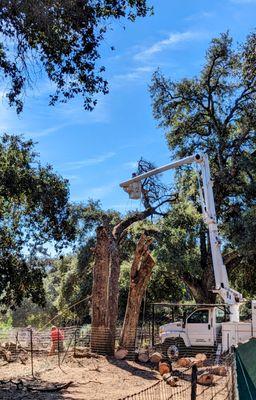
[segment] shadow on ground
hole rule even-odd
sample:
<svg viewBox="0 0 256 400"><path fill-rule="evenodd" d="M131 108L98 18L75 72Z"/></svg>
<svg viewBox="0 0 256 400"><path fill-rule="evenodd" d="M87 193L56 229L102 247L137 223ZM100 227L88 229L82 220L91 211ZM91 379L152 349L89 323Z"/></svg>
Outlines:
<svg viewBox="0 0 256 400"><path fill-rule="evenodd" d="M11 383L11 382L3 384L1 381L0 386L0 399L3 400L67 400L85 400L76 396L80 393L75 387L79 388L77 384L73 383L67 388L61 390L53 390L59 387L63 385L58 382L50 382L39 380L22 380L23 385L17 385L17 381L13 381L16 383ZM72 388L72 394L68 394L69 388ZM50 389L54 391L46 391ZM29 390L30 387L34 390Z"/></svg>
<svg viewBox="0 0 256 400"><path fill-rule="evenodd" d="M157 371L156 371L152 369L146 368L142 365L138 363L126 361L127 360L116 360L115 358L109 357L107 359L109 363L132 374L132 375L140 377L147 380L151 380L151 381L159 379L157 375Z"/></svg>

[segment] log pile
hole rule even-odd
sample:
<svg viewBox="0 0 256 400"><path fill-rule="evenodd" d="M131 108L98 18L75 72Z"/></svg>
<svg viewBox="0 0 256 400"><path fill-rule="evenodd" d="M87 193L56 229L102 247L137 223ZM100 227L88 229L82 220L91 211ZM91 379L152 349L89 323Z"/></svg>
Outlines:
<svg viewBox="0 0 256 400"><path fill-rule="evenodd" d="M195 365L199 368L197 378L197 383L204 386L211 386L214 382L214 375L223 376L227 376L227 368L224 366L215 366L209 367L209 361L204 353L199 353L194 357L189 357L191 358L183 357L179 358L174 364L170 360L166 360L160 352L151 352L147 347L138 351L138 361L142 363L153 363L165 382L172 387L177 387L179 379L183 379L191 382L191 368ZM120 348L115 353L115 357L117 360L121 360L125 359L128 353L127 349Z"/></svg>
<svg viewBox="0 0 256 400"><path fill-rule="evenodd" d="M0 356L4 361L9 363L15 361L19 360L22 364L26 364L26 362L28 358L28 354L26 350L21 346L13 342L6 342L2 344L0 344Z"/></svg>
<svg viewBox="0 0 256 400"><path fill-rule="evenodd" d="M214 375L223 376L227 376L227 368L224 366L218 366L206 367L207 358L205 354L200 353L193 358L187 358L183 357L179 359L173 364L167 362L162 359L158 362L158 370L160 374L169 386L175 387L178 386L178 380L183 379L191 382L191 369L194 364L201 369L198 371L197 380L197 384L205 386L210 386L214 384ZM172 368L172 364L174 367L175 369Z"/></svg>

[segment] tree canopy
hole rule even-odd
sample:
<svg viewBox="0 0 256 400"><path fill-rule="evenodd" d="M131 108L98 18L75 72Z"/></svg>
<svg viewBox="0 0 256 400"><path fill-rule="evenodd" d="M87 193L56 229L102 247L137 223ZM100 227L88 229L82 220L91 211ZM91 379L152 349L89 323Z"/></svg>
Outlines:
<svg viewBox="0 0 256 400"><path fill-rule="evenodd" d="M55 104L58 100L65 102L79 93L83 96L85 110L92 110L96 103L95 94L100 93L106 94L108 90L107 82L103 74L105 68L98 63L100 56L99 48L105 35L113 20L124 18L134 21L137 16L145 16L150 10L145 0L42 0L38 1L30 0L2 0L0 12L0 71L2 75L9 84L6 95L11 106L15 106L18 113L22 111L23 105L23 96L28 85L32 85L34 77L32 71L39 73L44 70L50 80L54 83L56 90L50 97L50 105Z"/></svg>
<svg viewBox="0 0 256 400"><path fill-rule="evenodd" d="M0 239L1 243L0 254L0 272L1 276L0 289L0 302L1 308L21 304L23 297L31 296L34 302L44 303L44 293L42 281L45 264L43 257L50 242L55 242L57 250L74 238L75 232L71 207L68 202L69 192L67 181L62 178L54 172L51 166L42 166L34 150L34 146L31 140L27 141L17 136L3 135L0 140Z"/></svg>
<svg viewBox="0 0 256 400"><path fill-rule="evenodd" d="M198 76L190 79L186 78L177 81L167 78L159 71L154 74L150 90L153 102L153 110L155 118L159 120L161 126L165 131L169 148L173 157L183 157L199 151L207 153L209 157L214 189L217 213L222 232L225 237L225 260L231 277L233 272L240 273L242 264L247 266L247 273L255 271L255 245L252 239L255 229L256 167L255 155L256 151L256 114L255 110L256 90L256 71L255 56L256 34L252 33L247 38L245 43L235 48L228 33L224 33L217 38L213 39L206 53L205 64ZM194 232L195 237L199 239L198 245L201 261L201 270L193 270L193 264L190 270L190 275L186 276L187 284L196 284L198 290L206 285L206 289L210 289L206 282L213 282L209 279L210 257L209 241L203 225L200 232ZM196 181L188 170L182 174L178 172L176 176L179 187L182 179L185 184L184 191L188 199L194 199L195 209L198 209L194 188L191 193L191 187L196 187ZM255 293L255 286L250 291ZM186 185L190 179L190 185ZM176 209L171 210L175 213Z"/></svg>

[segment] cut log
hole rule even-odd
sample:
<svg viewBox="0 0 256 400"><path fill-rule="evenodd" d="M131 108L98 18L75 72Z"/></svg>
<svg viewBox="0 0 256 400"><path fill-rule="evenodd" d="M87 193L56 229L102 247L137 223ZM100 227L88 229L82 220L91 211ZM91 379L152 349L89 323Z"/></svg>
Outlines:
<svg viewBox="0 0 256 400"><path fill-rule="evenodd" d="M124 349L120 349L116 351L114 355L114 356L117 360L121 360L125 359L125 358L128 354L128 350Z"/></svg>
<svg viewBox="0 0 256 400"><path fill-rule="evenodd" d="M163 357L161 353L157 352L153 353L150 357L150 362L158 364L156 363L159 363L162 359Z"/></svg>
<svg viewBox="0 0 256 400"><path fill-rule="evenodd" d="M12 356L12 355L11 351L7 350L4 348L0 348L0 356L3 360L4 358L4 361L9 362L11 362Z"/></svg>
<svg viewBox="0 0 256 400"><path fill-rule="evenodd" d="M199 354L196 354L195 358L198 360L203 361L205 361L207 358L206 354L202 353L197 353Z"/></svg>
<svg viewBox="0 0 256 400"><path fill-rule="evenodd" d="M196 359L191 359L191 365L196 365L198 367L203 367L204 363L205 362L200 359L198 359L194 358Z"/></svg>
<svg viewBox="0 0 256 400"><path fill-rule="evenodd" d="M191 365L191 360L188 358L181 358L177 360L176 365L178 367L184 367L182 368L190 367Z"/></svg>
<svg viewBox="0 0 256 400"><path fill-rule="evenodd" d="M16 343L12 342L5 342L3 345L3 347L7 350L13 352L11 353L15 353L17 349Z"/></svg>
<svg viewBox="0 0 256 400"><path fill-rule="evenodd" d="M26 351L23 350L19 352L19 357L18 357L21 363L25 365L27 360L28 360L28 355Z"/></svg>
<svg viewBox="0 0 256 400"><path fill-rule="evenodd" d="M201 375L197 378L197 383L202 385L209 386L212 384L214 379L212 374L206 373L205 373Z"/></svg>
<svg viewBox="0 0 256 400"><path fill-rule="evenodd" d="M144 352L143 353L139 353L138 358L139 361L143 363L147 363L149 361L149 357L148 353Z"/></svg>
<svg viewBox="0 0 256 400"><path fill-rule="evenodd" d="M166 381L171 377L172 377L171 373L169 372L170 373L166 373L162 375L163 379Z"/></svg>
<svg viewBox="0 0 256 400"><path fill-rule="evenodd" d="M168 378L166 382L167 382L167 384L173 387L177 387L178 386L177 381L178 383L178 378L176 377L172 377Z"/></svg>
<svg viewBox="0 0 256 400"><path fill-rule="evenodd" d="M165 362L161 362L160 361L159 366L158 368L160 373L163 377L163 375L171 372L171 368L169 364Z"/></svg>
<svg viewBox="0 0 256 400"><path fill-rule="evenodd" d="M208 373L220 376L226 376L227 374L227 368L224 366L214 366L210 368L207 368L206 370Z"/></svg>

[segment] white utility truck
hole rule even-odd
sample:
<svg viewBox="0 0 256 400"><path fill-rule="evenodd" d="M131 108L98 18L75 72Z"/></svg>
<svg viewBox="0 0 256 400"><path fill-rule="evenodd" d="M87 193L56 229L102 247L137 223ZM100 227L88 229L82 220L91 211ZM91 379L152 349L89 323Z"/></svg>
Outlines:
<svg viewBox="0 0 256 400"><path fill-rule="evenodd" d="M209 161L207 154L196 154L171 163L136 176L129 180L121 183L120 185L129 195L133 199L139 199L141 196L141 181L149 177L184 165L191 164L195 165L198 174L199 188L199 192L204 222L208 226L212 258L215 280L215 287L212 291L220 296L221 304L201 305L187 317L185 321L172 322L161 326L159 332L160 339L164 350L169 358L177 357L186 350L194 349L194 351L212 348L219 354L228 351L231 347L248 340L252 337L256 337L256 301L252 301L252 319L248 322L241 322L239 318L239 307L245 301L240 293L230 287L228 280L227 271L223 261L221 250L221 242L218 233L217 223L213 191L213 184L210 175Z"/></svg>

